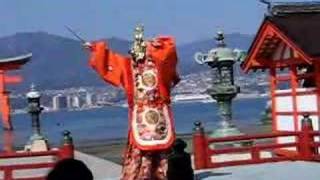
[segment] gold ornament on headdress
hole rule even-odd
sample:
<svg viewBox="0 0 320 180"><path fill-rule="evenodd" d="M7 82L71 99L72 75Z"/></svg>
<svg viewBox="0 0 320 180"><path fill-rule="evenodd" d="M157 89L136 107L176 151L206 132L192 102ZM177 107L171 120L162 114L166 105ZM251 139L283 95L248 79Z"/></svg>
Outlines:
<svg viewBox="0 0 320 180"><path fill-rule="evenodd" d="M143 25L139 24L135 29L134 32L134 41L132 46L130 50L130 54L131 54L135 62L136 61L143 60L145 58L146 52L146 42L144 40L144 29Z"/></svg>

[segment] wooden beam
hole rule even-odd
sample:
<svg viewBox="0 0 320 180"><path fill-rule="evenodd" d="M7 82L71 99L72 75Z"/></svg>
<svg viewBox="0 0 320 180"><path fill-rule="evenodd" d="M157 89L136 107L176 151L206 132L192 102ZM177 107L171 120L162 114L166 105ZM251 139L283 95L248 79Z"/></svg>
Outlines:
<svg viewBox="0 0 320 180"><path fill-rule="evenodd" d="M312 95L317 94L318 90L309 90L305 91L298 91L296 92L297 96L308 95ZM290 96L293 94L290 92L278 92L274 95L277 97Z"/></svg>
<svg viewBox="0 0 320 180"><path fill-rule="evenodd" d="M259 50L260 49L255 47L260 47L263 43L263 39L264 39L271 35L271 33L267 32L266 33L268 25L267 27L266 21L265 23L264 21L260 28L258 33L257 34L253 43L248 53L248 55L246 59L242 65L243 66L241 66L244 71L244 72L248 72L251 67L252 67L252 62L253 64L256 60L255 57L257 53Z"/></svg>
<svg viewBox="0 0 320 180"><path fill-rule="evenodd" d="M299 131L298 120L299 122L298 115L299 117L298 111L297 92L297 88L299 88L299 86L297 76L297 69L295 65L293 65L290 67L291 85L292 99L293 113L294 125L294 129L295 131ZM296 137L296 143L298 139Z"/></svg>
<svg viewBox="0 0 320 180"><path fill-rule="evenodd" d="M276 94L277 84L276 77L277 79L276 73L276 69L272 67L270 69L270 80L269 78L270 85L271 101L271 105L272 121L272 132L276 132L277 130L278 123L277 122L276 107L277 109L276 100Z"/></svg>
<svg viewBox="0 0 320 180"><path fill-rule="evenodd" d="M22 77L17 75L13 76L11 76L5 75L4 80L6 84L16 84L22 82L23 78Z"/></svg>
<svg viewBox="0 0 320 180"><path fill-rule="evenodd" d="M289 67L293 65L308 65L307 63L299 58L293 58L276 60L261 58L258 60L260 66L273 67L279 68L284 67L284 68Z"/></svg>
<svg viewBox="0 0 320 180"><path fill-rule="evenodd" d="M304 61L305 61L310 64L311 64L311 58L299 47L290 39L278 28L270 22L267 24L273 29L275 34L277 34L278 37L283 41L291 48L296 51L297 51Z"/></svg>

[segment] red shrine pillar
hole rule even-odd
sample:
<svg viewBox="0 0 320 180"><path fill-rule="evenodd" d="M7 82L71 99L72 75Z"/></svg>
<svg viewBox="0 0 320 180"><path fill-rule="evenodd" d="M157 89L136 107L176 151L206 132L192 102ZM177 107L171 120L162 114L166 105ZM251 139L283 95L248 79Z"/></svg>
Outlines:
<svg viewBox="0 0 320 180"><path fill-rule="evenodd" d="M13 131L4 131L3 134L3 151L6 152L13 152L14 150L14 145L13 147L14 141L14 136Z"/></svg>
<svg viewBox="0 0 320 180"><path fill-rule="evenodd" d="M3 124L3 128L6 130L13 130L13 127L11 121L11 115L10 96L10 92L6 90L6 84L16 84L21 82L22 80L23 79L19 76L9 76L5 75L5 71L0 69L0 104L1 116Z"/></svg>
<svg viewBox="0 0 320 180"><path fill-rule="evenodd" d="M10 111L11 111L9 99L9 93L5 88L5 71L1 70L0 71L0 101L1 115L3 124L3 128L6 130L12 130L13 128L11 121Z"/></svg>

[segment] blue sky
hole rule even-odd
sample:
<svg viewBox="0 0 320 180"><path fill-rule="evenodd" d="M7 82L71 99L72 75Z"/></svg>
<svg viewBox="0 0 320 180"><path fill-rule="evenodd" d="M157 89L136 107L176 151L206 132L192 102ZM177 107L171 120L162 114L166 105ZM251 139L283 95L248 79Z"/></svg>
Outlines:
<svg viewBox="0 0 320 180"><path fill-rule="evenodd" d="M46 31L48 33L71 37L64 27L64 25L68 25L72 27L84 37L88 39L93 39L113 37L117 37L130 40L133 27L140 22L144 24L147 36L153 36L159 34L169 34L175 36L180 44L206 38L212 37L217 29L222 29L228 33L254 34L261 23L266 7L257 0L1 0L0 5L0 37L21 32Z"/></svg>

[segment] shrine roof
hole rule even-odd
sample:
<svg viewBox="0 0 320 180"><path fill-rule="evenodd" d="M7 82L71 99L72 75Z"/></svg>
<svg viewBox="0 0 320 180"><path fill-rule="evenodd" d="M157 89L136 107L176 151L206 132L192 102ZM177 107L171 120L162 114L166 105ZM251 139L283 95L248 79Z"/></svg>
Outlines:
<svg viewBox="0 0 320 180"><path fill-rule="evenodd" d="M248 52L248 56L242 64L242 67L246 73L251 69L263 69L271 67L286 67L292 64L312 64L312 60L320 59L320 3L310 2L312 3L275 3L269 4L268 11L264 19ZM278 61L280 60L287 60L285 61Z"/></svg>
<svg viewBox="0 0 320 180"><path fill-rule="evenodd" d="M23 55L7 58L4 58L0 59L0 64L21 64L21 65L26 63L27 62L31 59L32 55L31 53Z"/></svg>
<svg viewBox="0 0 320 180"><path fill-rule="evenodd" d="M320 12L319 11L311 13L295 13L285 14L274 16L267 16L264 21L270 21L274 25L292 41L306 53L310 57L320 57Z"/></svg>
<svg viewBox="0 0 320 180"><path fill-rule="evenodd" d="M310 1L307 1L303 2L270 2L269 7L269 13L272 15L282 15L286 14L305 13L309 13L320 12L320 2Z"/></svg>
<svg viewBox="0 0 320 180"><path fill-rule="evenodd" d="M32 55L30 52L29 54L27 54L19 56L7 58L4 58L0 59L0 69L3 70L14 70L18 69L23 65L29 61L31 59Z"/></svg>

